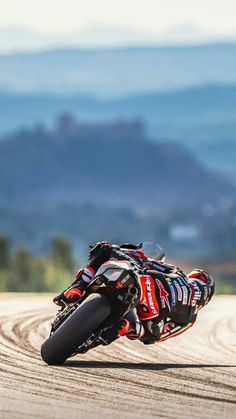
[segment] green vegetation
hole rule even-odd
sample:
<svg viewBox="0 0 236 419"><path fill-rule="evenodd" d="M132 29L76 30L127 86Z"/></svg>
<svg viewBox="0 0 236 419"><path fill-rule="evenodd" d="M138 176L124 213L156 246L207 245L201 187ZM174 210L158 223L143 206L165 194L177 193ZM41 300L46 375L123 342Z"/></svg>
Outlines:
<svg viewBox="0 0 236 419"><path fill-rule="evenodd" d="M8 236L0 235L0 292L59 292L69 286L73 280L75 271L78 267L74 259L72 246L69 240L61 236L53 236L50 248L47 255L43 257L36 256L26 248L18 247L14 252L11 247L11 242ZM225 264L214 270L214 266L209 264L208 271L213 273L216 283L216 294L236 294L236 287L235 276L230 272L225 272ZM183 265L183 269L187 272L191 270L191 267ZM178 265L182 266L181 261ZM230 264L228 263L228 269Z"/></svg>
<svg viewBox="0 0 236 419"><path fill-rule="evenodd" d="M216 283L216 294L236 294L236 285L235 281L232 281L220 279L217 278Z"/></svg>
<svg viewBox="0 0 236 419"><path fill-rule="evenodd" d="M73 272L75 268L75 262L73 257L71 243L64 238L59 236L53 237L50 251L46 257L38 257L32 254L28 249L21 247L14 252L11 251L10 241L7 236L0 236L0 292L57 292L68 286L72 282L73 276Z"/></svg>

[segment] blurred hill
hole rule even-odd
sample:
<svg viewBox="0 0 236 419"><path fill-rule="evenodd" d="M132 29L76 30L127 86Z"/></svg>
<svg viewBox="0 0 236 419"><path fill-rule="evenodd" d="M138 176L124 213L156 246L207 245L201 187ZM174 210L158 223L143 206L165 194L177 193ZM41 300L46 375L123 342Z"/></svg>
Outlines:
<svg viewBox="0 0 236 419"><path fill-rule="evenodd" d="M233 222L235 215L235 188L229 181L218 174L208 170L189 154L184 147L170 142L160 143L150 142L141 123L137 121L118 121L110 123L78 123L70 114L63 114L53 128L38 128L17 132L0 143L0 232L12 237L15 243L23 243L38 252L44 252L52 236L59 232L72 239L74 246L83 253L86 243L102 239L106 239L118 242L129 240L138 241L146 238L161 241L166 246L168 251L180 256L187 255L222 254L222 248L229 253L234 250L235 230Z"/></svg>
<svg viewBox="0 0 236 419"><path fill-rule="evenodd" d="M23 126L28 127L40 122L48 124L53 121L57 114L66 111L70 111L82 120L105 120L118 117L127 118L140 118L145 120L149 134L156 138L165 137L182 141L186 143L197 143L213 139L215 141L234 137L236 121L236 83L234 84L212 84L174 91L161 93L138 94L121 98L102 100L89 96L78 95L68 96L44 94L27 94L21 95L2 91L0 98L0 107L2 111L0 115L0 134Z"/></svg>
<svg viewBox="0 0 236 419"><path fill-rule="evenodd" d="M153 206L165 210L174 205L179 196L184 198L178 202L178 208L193 208L201 202L215 205L220 198L229 196L235 192L235 188L228 181L204 168L179 145L167 142L156 144L148 141L141 122L125 122L119 121L107 124L79 124L71 115L63 115L58 121L58 125L54 129L39 128L29 131L17 133L7 140L0 143L0 191L1 201L7 205L16 207L35 206L52 207L61 202L73 204L83 204L88 201L99 205L111 207L138 207L140 211L153 212Z"/></svg>
<svg viewBox="0 0 236 419"><path fill-rule="evenodd" d="M236 144L235 138L236 126L236 84L221 84L215 85L211 84L204 86L169 92L144 94L109 100L100 100L85 96L58 96L46 94L42 95L36 94L23 95L4 93L0 96L0 135L2 136L6 133L22 127L32 127L36 124L53 124L55 115L66 111L73 112L78 119L90 121L105 121L119 118L126 119L142 119L145 123L149 137L154 141L161 141L166 140L186 145L190 152L210 168L221 172L227 175L236 183L236 168L235 164Z"/></svg>
<svg viewBox="0 0 236 419"><path fill-rule="evenodd" d="M61 94L82 94L99 96L104 98L150 92L178 89L210 82L221 83L231 83L236 82L236 43L223 43L197 46L149 47L140 47L109 49L57 49L44 52L0 55L0 90L7 90L24 93L39 93L43 92Z"/></svg>
<svg viewBox="0 0 236 419"><path fill-rule="evenodd" d="M25 245L38 253L44 253L53 235L60 233L71 239L76 250L82 254L88 242L105 239L117 242L151 239L162 242L168 253L178 257L235 257L236 240L236 189L235 142L236 121L236 43L223 43L197 46L147 47L89 49L67 48L34 53L0 54L0 232L12 237L13 245ZM54 119L57 114L62 114L55 125Z"/></svg>

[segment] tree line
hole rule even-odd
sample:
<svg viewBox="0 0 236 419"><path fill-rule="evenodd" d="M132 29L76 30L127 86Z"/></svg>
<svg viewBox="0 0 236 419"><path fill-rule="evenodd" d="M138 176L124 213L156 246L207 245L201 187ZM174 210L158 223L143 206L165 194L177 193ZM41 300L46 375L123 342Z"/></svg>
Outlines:
<svg viewBox="0 0 236 419"><path fill-rule="evenodd" d="M24 247L19 247L13 251L10 238L7 236L0 236L0 292L56 292L61 290L68 286L72 281L76 266L71 244L67 239L61 236L56 236L52 238L50 248L47 255L43 257L36 256L28 249Z"/></svg>

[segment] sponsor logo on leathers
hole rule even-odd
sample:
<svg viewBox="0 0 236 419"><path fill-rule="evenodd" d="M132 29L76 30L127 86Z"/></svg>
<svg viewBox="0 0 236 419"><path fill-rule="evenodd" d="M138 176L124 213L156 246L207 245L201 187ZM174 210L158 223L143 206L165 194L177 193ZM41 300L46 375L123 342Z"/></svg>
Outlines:
<svg viewBox="0 0 236 419"><path fill-rule="evenodd" d="M183 298L183 299L182 301L183 305L187 305L188 299L188 290L186 286L182 286Z"/></svg>
<svg viewBox="0 0 236 419"><path fill-rule="evenodd" d="M156 291L155 282L154 280L151 276L145 275L139 277L139 281L141 289L141 296L140 303L137 307L137 313L141 320L144 320L159 316L159 305L156 296Z"/></svg>
<svg viewBox="0 0 236 419"><path fill-rule="evenodd" d="M161 300L162 308L165 308L167 306L169 309L170 311L170 306L168 297L169 295L167 291L165 289L163 285L160 280L156 279L156 282L158 286L160 292L160 296Z"/></svg>
<svg viewBox="0 0 236 419"><path fill-rule="evenodd" d="M174 281L174 284L177 290L178 300L178 301L182 301L182 291L180 286L177 281Z"/></svg>
<svg viewBox="0 0 236 419"><path fill-rule="evenodd" d="M170 288L171 292L172 300L171 306L176 306L177 300L177 292L173 284L169 283Z"/></svg>
<svg viewBox="0 0 236 419"><path fill-rule="evenodd" d="M146 280L147 290L147 295L149 304L151 309L154 314L158 314L158 313L155 306L152 296L152 292L151 281L149 277L148 276Z"/></svg>
<svg viewBox="0 0 236 419"><path fill-rule="evenodd" d="M195 306L197 302L201 299L201 292L198 285L195 281L191 281L189 284L191 291L191 295L189 301L189 305L193 307Z"/></svg>

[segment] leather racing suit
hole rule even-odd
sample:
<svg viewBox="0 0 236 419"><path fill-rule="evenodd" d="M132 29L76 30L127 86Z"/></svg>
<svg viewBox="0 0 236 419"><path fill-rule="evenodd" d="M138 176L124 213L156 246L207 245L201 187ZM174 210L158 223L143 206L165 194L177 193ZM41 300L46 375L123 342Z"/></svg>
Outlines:
<svg viewBox="0 0 236 419"><path fill-rule="evenodd" d="M214 292L214 281L212 277L202 270L196 269L186 276L177 266L150 259L143 252L132 245L124 245L120 247L106 242L99 242L91 250L86 266L78 271L74 282L69 288L58 296L53 299L55 303L61 305L79 300L84 294L88 285L93 279L97 271L101 265L109 260L129 260L133 262L142 270L143 274L139 278L139 283L141 291L141 296L140 301L136 308L130 311L126 317L109 330L106 331L102 337L102 344L108 344L119 337L124 335L131 339L139 339L145 344L155 343L179 335L192 326L196 320L198 310L209 302Z"/></svg>

